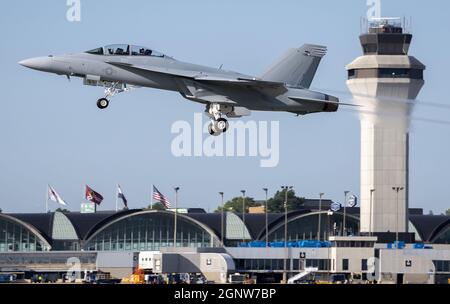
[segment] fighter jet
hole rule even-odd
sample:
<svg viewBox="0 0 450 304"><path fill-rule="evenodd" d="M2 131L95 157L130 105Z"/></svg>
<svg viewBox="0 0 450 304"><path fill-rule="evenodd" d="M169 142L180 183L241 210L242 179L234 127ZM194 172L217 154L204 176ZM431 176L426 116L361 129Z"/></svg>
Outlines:
<svg viewBox="0 0 450 304"><path fill-rule="evenodd" d="M340 104L337 97L309 90L321 60L326 55L327 47L317 45L306 44L299 48L290 49L264 73L258 77L242 74L235 72L183 62L146 47L124 44L101 47L82 53L69 55L40 57L23 60L18 64L35 70L73 77L81 77L85 85L100 86L105 88L105 96L97 100L98 109L105 109L109 106L111 98L117 94L139 87L153 88L178 92L186 99L206 105L206 114L210 117L209 134L217 136L227 131L230 123L223 117L236 118L250 115L252 111L271 111L286 112L302 115L324 112L336 112Z"/></svg>

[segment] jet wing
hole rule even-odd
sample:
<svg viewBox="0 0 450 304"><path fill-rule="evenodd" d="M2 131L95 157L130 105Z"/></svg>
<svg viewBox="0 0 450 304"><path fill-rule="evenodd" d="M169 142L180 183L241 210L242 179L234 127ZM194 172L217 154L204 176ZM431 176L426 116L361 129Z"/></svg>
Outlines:
<svg viewBox="0 0 450 304"><path fill-rule="evenodd" d="M276 82L266 81L256 78L248 78L243 75L241 75L245 77L233 77L227 74L223 73L207 73L201 72L167 68L161 68L153 66L142 66L119 62L106 62L112 65L122 68L132 70L137 70L163 74L174 76L189 78L199 82L204 82L220 84L225 84L245 86L264 88L269 87L274 88L278 88L285 87L283 83Z"/></svg>
<svg viewBox="0 0 450 304"><path fill-rule="evenodd" d="M176 69L166 68L162 68L151 66L152 67L146 66L142 66L125 63L119 62L107 62L107 63L124 69L145 71L163 74L182 77L193 78L200 74L199 72L182 70Z"/></svg>
<svg viewBox="0 0 450 304"><path fill-rule="evenodd" d="M226 84L230 84L246 86L265 87L284 87L283 83L267 81L261 80L257 78L246 78L240 77L236 78L230 77L219 77L212 75L207 75L203 76L194 77L196 81L205 82L209 82Z"/></svg>

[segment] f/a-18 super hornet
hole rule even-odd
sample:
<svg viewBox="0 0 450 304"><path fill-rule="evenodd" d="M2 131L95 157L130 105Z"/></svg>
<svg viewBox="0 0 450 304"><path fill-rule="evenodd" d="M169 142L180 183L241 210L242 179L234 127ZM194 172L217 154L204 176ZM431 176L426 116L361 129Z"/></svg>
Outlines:
<svg viewBox="0 0 450 304"><path fill-rule="evenodd" d="M234 118L250 115L250 111L280 111L303 115L324 112L337 112L340 99L326 94L309 90L321 60L328 50L323 46L306 44L299 48L291 49L265 72L262 76L256 77L225 70L221 68L214 68L183 62L146 47L124 44L126 45L109 45L78 54L32 58L18 62L23 66L36 70L74 77L82 78L85 85L101 86L105 88L105 96L97 101L98 108L103 109L108 107L110 98L119 93L124 92L136 87L147 87L178 92L186 99L206 105L206 114L212 119L209 129L210 134L216 136L226 131L229 126L228 121L223 117Z"/></svg>

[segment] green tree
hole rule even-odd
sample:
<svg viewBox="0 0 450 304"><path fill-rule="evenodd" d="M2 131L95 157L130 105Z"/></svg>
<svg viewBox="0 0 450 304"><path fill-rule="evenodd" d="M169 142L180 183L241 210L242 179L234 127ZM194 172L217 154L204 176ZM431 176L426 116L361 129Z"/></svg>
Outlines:
<svg viewBox="0 0 450 304"><path fill-rule="evenodd" d="M268 200L268 212L273 213L280 213L284 212L284 206L286 189L281 191L277 191L277 192L274 196L274 197ZM289 190L287 196L287 207L288 211L292 211L297 210L304 205L305 199L303 198L298 197L295 195L295 191L291 190Z"/></svg>
<svg viewBox="0 0 450 304"><path fill-rule="evenodd" d="M161 202L157 202L152 205L149 205L147 209L160 210L160 211L162 210L166 210L166 208Z"/></svg>
<svg viewBox="0 0 450 304"><path fill-rule="evenodd" d="M238 213L242 213L243 208L243 198L241 197L236 197L231 200L227 201L224 205L224 210L226 211L230 211ZM250 197L246 197L245 200L246 213L250 212L249 211L249 207L257 207L262 205L260 204L255 202L254 198ZM220 205L215 212L219 214L222 210L222 208Z"/></svg>
<svg viewBox="0 0 450 304"><path fill-rule="evenodd" d="M450 209L447 209L445 213L445 215L450 216Z"/></svg>

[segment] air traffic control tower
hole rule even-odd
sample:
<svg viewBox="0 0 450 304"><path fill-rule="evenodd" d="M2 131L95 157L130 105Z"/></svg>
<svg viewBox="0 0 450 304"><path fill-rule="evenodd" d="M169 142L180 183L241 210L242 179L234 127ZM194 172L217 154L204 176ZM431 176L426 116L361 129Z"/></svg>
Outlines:
<svg viewBox="0 0 450 304"><path fill-rule="evenodd" d="M353 95L355 102L363 106L359 109L361 124L361 174L360 178L361 214L361 233L399 233L403 234L408 232L409 151L409 122L414 102L424 83L423 74L425 67L420 61L413 57L408 55L412 35L406 32L404 26L400 18L382 18L368 21L367 32L360 36L360 41L363 49L364 55L356 59L346 67L348 71L348 78L347 85Z"/></svg>

